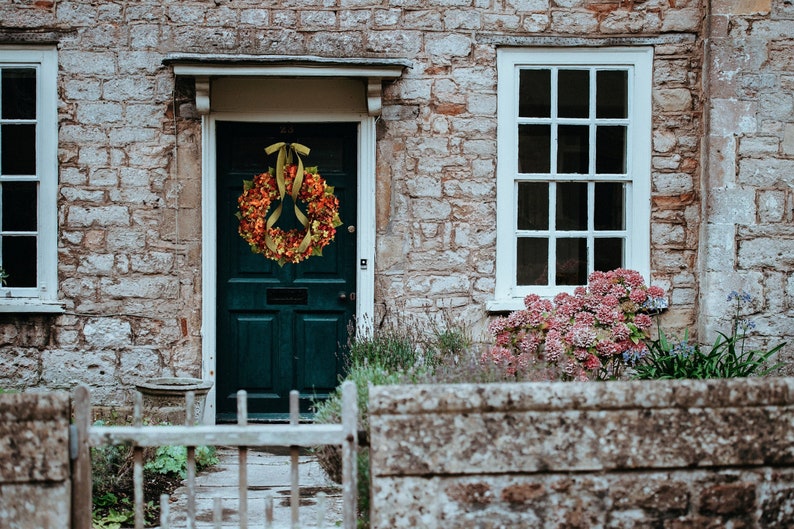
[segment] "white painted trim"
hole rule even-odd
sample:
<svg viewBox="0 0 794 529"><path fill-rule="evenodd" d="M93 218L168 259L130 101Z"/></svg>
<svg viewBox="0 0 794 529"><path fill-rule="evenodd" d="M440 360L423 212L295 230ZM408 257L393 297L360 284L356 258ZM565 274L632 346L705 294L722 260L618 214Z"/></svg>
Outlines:
<svg viewBox="0 0 794 529"><path fill-rule="evenodd" d="M400 77L405 66L401 65L391 66L336 66L294 65L238 65L216 64L174 64L174 73L178 76L199 76L222 77L245 76L268 77L360 77L395 78Z"/></svg>
<svg viewBox="0 0 794 529"><path fill-rule="evenodd" d="M375 118L363 113L306 113L286 112L280 113L247 113L225 112L212 113L202 118L202 353L202 378L214 382L207 396L204 417L204 424L214 424L216 416L216 357L215 350L217 317L215 299L217 288L217 224L216 125L218 121L272 122L355 122L359 123L358 144L358 164L357 187L358 191L357 240L357 283L356 314L359 321L371 321L374 314L374 269L376 224L375 219L375 155L376 149ZM361 259L367 259L367 267L360 266Z"/></svg>
<svg viewBox="0 0 794 529"><path fill-rule="evenodd" d="M202 344L202 379L212 381L213 385L207 394L203 419L204 424L214 424L216 413L216 371L217 360L215 346L217 340L216 327L217 314L215 299L217 291L217 260L216 256L217 244L217 182L216 173L215 122L206 114L202 119L202 279L202 324L201 328Z"/></svg>
<svg viewBox="0 0 794 529"><path fill-rule="evenodd" d="M53 304L58 298L57 260L58 214L57 206L58 186L58 163L57 159L58 137L58 122L57 111L58 99L57 82L58 66L57 49L53 46L0 46L0 64L11 64L30 65L37 68L37 109L36 124L37 138L35 179L39 184L38 226L36 232L38 246L37 251L38 285L34 288L4 288L0 284L0 291L11 299L0 298L1 312L62 312L64 308Z"/></svg>

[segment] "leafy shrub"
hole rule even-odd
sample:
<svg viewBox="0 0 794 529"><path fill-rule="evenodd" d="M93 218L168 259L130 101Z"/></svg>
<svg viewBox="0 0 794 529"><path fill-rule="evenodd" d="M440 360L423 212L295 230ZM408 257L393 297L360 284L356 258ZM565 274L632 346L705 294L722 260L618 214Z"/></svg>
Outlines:
<svg viewBox="0 0 794 529"><path fill-rule="evenodd" d="M473 342L464 331L451 325L420 325L412 321L400 321L374 331L371 335L357 334L354 327L349 327L349 335L346 376L344 380L354 381L357 390L358 416L358 429L369 435L368 406L368 389L370 385L382 385L402 383L425 383L445 366L454 366L459 359L466 356ZM358 453L358 506L360 527L368 527L370 474L369 469L369 451L367 447L360 447ZM315 403L315 422L320 423L339 423L341 419L342 399L341 390L337 389L327 400ZM335 446L315 447L318 462L330 479L341 483L341 450ZM419 329L427 329L427 334L420 333Z"/></svg>
<svg viewBox="0 0 794 529"><path fill-rule="evenodd" d="M144 465L144 470L160 474L174 474L183 479L186 477L187 467L187 447L183 446L161 446L156 449L154 457ZM196 471L218 463L215 447L200 446L195 448L195 453Z"/></svg>
<svg viewBox="0 0 794 529"><path fill-rule="evenodd" d="M734 303L730 335L719 332L713 344L705 351L699 343L690 343L688 330L682 340L670 340L660 327L658 333L658 339L648 342L650 353L635 366L634 379L700 379L746 377L755 375L764 376L778 369L782 364L768 365L768 360L786 344L782 343L767 350L747 349L746 344L747 332L754 327L754 323L741 317L742 306L752 301L750 295L745 292L740 293L733 291L727 296L727 301Z"/></svg>
<svg viewBox="0 0 794 529"><path fill-rule="evenodd" d="M585 380L619 378L625 364L643 356L648 351L643 341L649 337L652 320L648 313L667 306L664 290L655 286L648 287L638 271L623 269L617 269L607 272L595 271L588 277L588 286L575 288L574 294L560 293L552 301L531 293L524 299L525 309L513 312L507 317L495 318L488 327L495 338L495 345L485 353L482 360L501 366L507 374L517 379L526 378L531 372L547 380Z"/></svg>
<svg viewBox="0 0 794 529"><path fill-rule="evenodd" d="M91 448L91 458L93 489L93 529L116 529L129 526L134 519L133 466L134 457L132 447L124 445L111 445ZM187 448L166 446L154 449L150 448L144 449L144 498L157 498L144 504L145 525L150 526L159 519L159 497L161 493L171 493L186 475L187 461ZM197 470L218 463L215 447L196 447L196 462ZM104 421L97 421L95 425L104 425Z"/></svg>

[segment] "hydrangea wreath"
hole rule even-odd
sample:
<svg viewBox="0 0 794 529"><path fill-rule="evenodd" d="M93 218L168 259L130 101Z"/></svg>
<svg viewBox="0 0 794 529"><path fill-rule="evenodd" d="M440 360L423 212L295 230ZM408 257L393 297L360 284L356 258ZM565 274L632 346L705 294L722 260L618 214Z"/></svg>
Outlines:
<svg viewBox="0 0 794 529"><path fill-rule="evenodd" d="M268 172L255 175L251 181L244 181L244 189L238 200L239 234L250 246L254 253L260 253L282 266L286 263L298 263L312 256L322 256L322 249L334 239L337 227L342 224L339 215L339 200L334 195L334 190L318 173L316 167L304 168L299 154L307 155L310 149L299 144L276 143L266 149L267 155L279 151L277 169L269 168ZM293 198L295 214L303 228L284 230L274 225L282 213L284 197L288 194ZM306 215L298 207L299 202L305 206ZM293 155L298 159L298 163L292 163Z"/></svg>

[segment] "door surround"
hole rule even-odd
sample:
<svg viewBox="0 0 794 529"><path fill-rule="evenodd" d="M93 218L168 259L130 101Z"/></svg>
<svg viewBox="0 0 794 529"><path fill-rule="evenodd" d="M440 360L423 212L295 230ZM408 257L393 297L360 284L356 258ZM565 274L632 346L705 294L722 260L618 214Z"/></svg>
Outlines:
<svg viewBox="0 0 794 529"><path fill-rule="evenodd" d="M202 116L202 351L202 379L216 382L216 309L215 298L217 286L216 274L217 224L216 121L277 122L358 122L357 148L358 152L357 191L358 208L356 222L356 271L357 291L355 312L360 321L372 321L374 310L375 213L376 131L376 118L365 112L327 112L303 111L297 107L274 112L236 112L232 111L212 112ZM216 411L216 394L214 385L207 398L204 419L205 424L214 424Z"/></svg>

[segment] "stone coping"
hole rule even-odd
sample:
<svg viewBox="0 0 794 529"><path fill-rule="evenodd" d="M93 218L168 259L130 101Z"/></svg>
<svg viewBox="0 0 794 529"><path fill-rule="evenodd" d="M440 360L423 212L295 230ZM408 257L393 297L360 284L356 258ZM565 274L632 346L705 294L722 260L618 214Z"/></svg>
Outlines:
<svg viewBox="0 0 794 529"><path fill-rule="evenodd" d="M68 421L70 410L70 395L65 392L29 392L27 393L6 393L0 394L0 423L4 424L20 422L58 420Z"/></svg>
<svg viewBox="0 0 794 529"><path fill-rule="evenodd" d="M476 384L378 386L370 387L370 414L375 415L456 413L497 411L501 412L518 411L638 409L671 408L728 408L752 405L783 406L794 404L794 377L770 377L731 379L587 382L543 382Z"/></svg>

